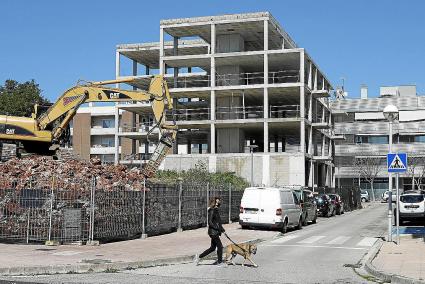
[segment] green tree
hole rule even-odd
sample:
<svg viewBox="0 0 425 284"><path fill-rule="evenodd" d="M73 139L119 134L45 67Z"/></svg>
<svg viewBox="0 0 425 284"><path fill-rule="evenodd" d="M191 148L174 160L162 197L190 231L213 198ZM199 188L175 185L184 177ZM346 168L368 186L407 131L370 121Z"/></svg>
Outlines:
<svg viewBox="0 0 425 284"><path fill-rule="evenodd" d="M0 85L0 115L4 115L23 116L29 117L33 111L33 107L35 104L44 105L50 102L41 95L41 91L38 84L33 80L22 83L20 83L14 80L6 80L4 85Z"/></svg>

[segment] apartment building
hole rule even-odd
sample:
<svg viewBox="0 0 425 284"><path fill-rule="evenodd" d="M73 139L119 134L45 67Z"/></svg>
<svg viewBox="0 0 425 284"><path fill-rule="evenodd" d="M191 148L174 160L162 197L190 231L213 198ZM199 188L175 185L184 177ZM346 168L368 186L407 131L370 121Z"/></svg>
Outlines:
<svg viewBox="0 0 425 284"><path fill-rule="evenodd" d="M131 77L135 79L130 87L134 89L147 89L152 74L164 74L173 99L174 113L167 113L167 120L175 120L179 130L172 154L167 157L161 167L165 169L186 170L202 162L211 172L224 171L233 172L250 180L252 175L256 185L278 185L293 184L311 186L334 186L334 141L344 137L333 133L333 118L330 110L329 99L332 85L304 48L300 48L269 12L161 20L159 32L159 42L127 44L118 44L116 52L116 78ZM150 106L146 104L119 104L114 107L114 140L102 145L113 145L114 163L144 163L159 137L158 131L151 131L153 124ZM74 123L74 146L78 152L75 128L78 123ZM94 155L93 142L89 153ZM253 158L254 170L250 170Z"/></svg>
<svg viewBox="0 0 425 284"><path fill-rule="evenodd" d="M357 99L341 99L331 102L331 107L335 122L335 134L346 136L344 140L335 142L336 185L358 185L370 191L370 184L365 180L364 176L359 174L359 170L355 162L357 158L370 157L381 160L374 186L377 195L388 189L388 175L386 167L386 156L389 150L389 122L384 118L383 109L390 104L397 106L399 110L399 120L393 123L393 145L392 152L408 153L410 165L406 173L400 175L400 188L412 189L412 177L414 172L416 178L415 189L422 185L422 180L417 178L424 175L424 160L414 158L425 157L425 97L417 95L416 86L412 85L405 86L388 86L380 88L378 97L369 98L367 86L361 86L361 97Z"/></svg>

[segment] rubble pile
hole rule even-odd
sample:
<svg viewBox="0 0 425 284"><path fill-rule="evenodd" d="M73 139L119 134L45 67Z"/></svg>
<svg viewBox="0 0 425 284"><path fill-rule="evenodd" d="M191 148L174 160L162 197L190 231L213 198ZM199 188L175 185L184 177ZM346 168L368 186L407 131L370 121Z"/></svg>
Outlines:
<svg viewBox="0 0 425 284"><path fill-rule="evenodd" d="M122 188L128 190L142 190L144 177L140 168L135 168L129 169L125 166L121 165L102 165L100 159L93 159L89 161L85 161L76 159L54 160L50 157L40 156L32 156L21 159L13 158L6 162L0 164L0 187L5 187L20 189L35 187L51 188L54 179L55 187L68 190L82 190L90 188L93 183L93 177L96 177L96 189L110 190Z"/></svg>

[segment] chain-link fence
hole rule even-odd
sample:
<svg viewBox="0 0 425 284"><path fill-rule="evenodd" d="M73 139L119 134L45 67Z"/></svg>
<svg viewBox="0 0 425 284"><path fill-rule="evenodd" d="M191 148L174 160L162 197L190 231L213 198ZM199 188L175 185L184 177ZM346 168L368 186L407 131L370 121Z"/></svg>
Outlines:
<svg viewBox="0 0 425 284"><path fill-rule="evenodd" d="M223 186L216 186L205 183L198 184L178 182L174 185L167 185L146 183L145 190L135 191L120 187L104 189L97 187L95 177L90 184L81 184L81 181L70 179L65 181L46 178L34 178L23 188L4 182L0 182L0 237L1 241L26 242L44 242L48 240L64 243L83 242L94 240L108 241L112 240L133 238L142 234L155 235L166 233L182 229L191 229L206 226L207 218L208 199L216 196L222 198L221 216L224 223L237 220L239 213L239 207L243 192L243 188L232 188L231 184ZM75 188L70 189L70 184L76 184Z"/></svg>

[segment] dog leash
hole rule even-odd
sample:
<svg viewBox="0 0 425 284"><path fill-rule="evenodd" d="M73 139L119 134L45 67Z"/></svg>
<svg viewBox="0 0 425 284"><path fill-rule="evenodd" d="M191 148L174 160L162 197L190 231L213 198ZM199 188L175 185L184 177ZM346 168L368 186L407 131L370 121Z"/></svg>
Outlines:
<svg viewBox="0 0 425 284"><path fill-rule="evenodd" d="M246 254L246 253L250 253L241 247L228 236L227 233L224 232L224 234L228 240L229 240L236 246L240 249Z"/></svg>

